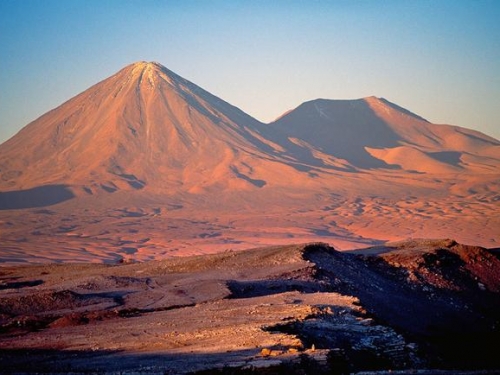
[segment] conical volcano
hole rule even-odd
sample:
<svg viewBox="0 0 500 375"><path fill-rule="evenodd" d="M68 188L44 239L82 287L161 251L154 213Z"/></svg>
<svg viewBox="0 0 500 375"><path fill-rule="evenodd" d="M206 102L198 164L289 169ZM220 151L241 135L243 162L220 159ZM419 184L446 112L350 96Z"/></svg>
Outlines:
<svg viewBox="0 0 500 375"><path fill-rule="evenodd" d="M260 123L243 112L172 72L158 63L139 62L126 67L111 77L97 84L34 121L0 147L0 186L5 189L24 189L51 184L62 184L81 187L88 193L126 189L141 189L166 190L181 186L187 191L223 183L251 187L253 179L249 174L272 157L264 153L271 148L268 144L263 144L259 135Z"/></svg>

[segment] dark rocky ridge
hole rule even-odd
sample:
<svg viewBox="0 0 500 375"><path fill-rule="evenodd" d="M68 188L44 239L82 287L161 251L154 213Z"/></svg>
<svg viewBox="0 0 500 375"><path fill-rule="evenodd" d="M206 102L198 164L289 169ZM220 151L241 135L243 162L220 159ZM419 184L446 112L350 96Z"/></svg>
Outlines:
<svg viewBox="0 0 500 375"><path fill-rule="evenodd" d="M419 371L426 375L437 369L446 374L480 370L490 373L500 369L500 360L496 354L500 339L500 260L487 249L459 244L451 240L414 240L352 252L339 252L324 243L268 248L203 256L110 266L86 264L45 265L21 267L4 267L0 269L0 358L3 373L79 373L266 374L343 373L365 371Z"/></svg>

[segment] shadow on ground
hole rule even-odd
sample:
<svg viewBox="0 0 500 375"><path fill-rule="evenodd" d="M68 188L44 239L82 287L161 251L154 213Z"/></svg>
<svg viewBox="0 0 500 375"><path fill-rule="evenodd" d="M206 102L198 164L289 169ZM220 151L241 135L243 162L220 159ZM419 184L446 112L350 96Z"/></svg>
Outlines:
<svg viewBox="0 0 500 375"><path fill-rule="evenodd" d="M21 372L42 374L47 373L99 374L120 373L157 374L155 373L171 374L210 375L221 374L225 375L234 374L242 375L249 374L285 374L289 375L302 374L344 374L346 367L344 363L331 356L324 361L315 359L313 352L309 355L304 353L292 361L279 361L271 357L256 357L256 350L241 350L228 352L179 354L175 353L149 354L141 353L126 353L118 351L102 350L68 350L26 349L20 350L0 349L0 359L3 374L12 374Z"/></svg>
<svg viewBox="0 0 500 375"><path fill-rule="evenodd" d="M44 207L54 205L66 201L75 197L72 191L65 185L46 185L24 190L20 190L4 192L0 192L0 210L22 209Z"/></svg>

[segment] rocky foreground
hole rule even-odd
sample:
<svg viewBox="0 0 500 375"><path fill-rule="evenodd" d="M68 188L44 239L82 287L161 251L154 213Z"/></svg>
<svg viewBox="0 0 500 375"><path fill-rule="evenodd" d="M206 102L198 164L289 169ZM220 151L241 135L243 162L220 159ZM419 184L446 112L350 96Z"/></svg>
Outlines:
<svg viewBox="0 0 500 375"><path fill-rule="evenodd" d="M140 263L125 263L114 265L88 264L56 264L29 266L0 267L0 360L2 373L246 374L286 374L403 373L483 374L500 370L500 314L500 257L495 251L459 244L451 240L417 240L349 252L339 252L323 243L276 247Z"/></svg>

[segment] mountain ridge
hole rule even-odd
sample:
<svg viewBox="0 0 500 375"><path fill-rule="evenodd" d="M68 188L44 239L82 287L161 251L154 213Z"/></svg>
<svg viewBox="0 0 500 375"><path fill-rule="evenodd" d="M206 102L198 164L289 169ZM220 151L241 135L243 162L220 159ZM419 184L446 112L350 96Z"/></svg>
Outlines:
<svg viewBox="0 0 500 375"><path fill-rule="evenodd" d="M324 177L336 172L379 171L381 175L396 170L419 174L497 173L500 166L500 142L479 132L450 125L436 125L386 99L373 96L351 100L316 99L302 103L273 122L265 124L175 73L158 63L141 61L129 65L33 121L12 138L0 145L0 189L6 191L21 190L56 184L79 186L77 194L107 193L125 189L165 191L168 187L197 193L213 186L224 189L253 189L273 185L282 186L284 177L293 185L296 180L308 186L310 177Z"/></svg>
<svg viewBox="0 0 500 375"><path fill-rule="evenodd" d="M48 167L39 161L49 159L51 154L58 154L57 163L66 166L58 171L48 169L52 178L39 184L64 182L69 170L75 169L70 160L76 154L87 154L86 161L91 160L98 153L83 142L90 137L103 158L110 161L106 167L110 174L137 175L123 170L119 160L125 152L150 154L146 167L154 161L158 166L175 164L182 165L180 160L195 159L188 155L202 138L207 138L215 126L224 133L214 136L235 148L259 155L259 159L269 159L279 163L302 165L351 171L359 169L405 169L408 163L404 160L398 163L402 151L418 156L436 166L419 171L424 173L434 170L452 173L458 170L440 165L454 159L456 168L463 151L473 155L478 153L468 150L473 146L486 148L485 144L497 147L500 142L479 132L448 125L436 125L384 98L371 97L349 100L316 99L304 102L268 124L263 123L173 72L157 62L140 61L129 65L110 77L101 81L30 123L13 137L0 145L0 166L3 182L10 181L13 188L22 170L34 163L39 165L30 172L32 178ZM155 143L169 144L168 151L173 160L157 163L158 155L166 152L165 147L157 145L156 155L152 155L151 130L155 128L154 137L163 138ZM17 166L11 167L13 156L24 148L31 148L31 155L23 155ZM499 151L486 150L487 157L500 158ZM31 188L38 184L27 182L18 187ZM147 139L139 146L136 138L141 135ZM201 121L199 117L204 117L205 127L195 126ZM440 152L448 152L448 157L435 157ZM96 170L100 165L94 162L88 169ZM87 116L84 124L77 117ZM170 131L160 128L170 125ZM462 152L451 157L450 152ZM29 145L28 138L37 142ZM227 169L234 170L234 166L228 165ZM80 183L86 179L78 177ZM225 157L220 154L219 161Z"/></svg>
<svg viewBox="0 0 500 375"><path fill-rule="evenodd" d="M353 100L322 99L305 102L273 122L265 124L157 63L139 62L128 66L40 117L0 146L0 250L6 260L43 261L132 259L142 260L297 242L328 241L341 248L350 249L413 237L457 238L460 242L498 248L500 184L500 142L479 132L451 125L436 125L382 98L370 97Z"/></svg>
<svg viewBox="0 0 500 375"><path fill-rule="evenodd" d="M486 149L491 146L495 147L500 145L500 141L475 131L451 125L436 125L385 99L372 97L353 100L339 100L317 99L303 103L270 124L290 133L292 137L304 140L310 145L330 155L339 157L362 169L399 167L405 170L405 160L399 163L392 158L384 158L384 153L378 151L395 149L402 147L412 153L422 154L428 163L435 164L429 169L419 171L424 173L434 169L442 173L452 173L457 170L441 167L432 160L436 158L436 153L456 152L454 164L458 164L458 160L464 153L475 154L474 148ZM452 157L438 157L437 162L451 164ZM486 150L488 156L493 156L499 159L500 155L497 149L492 155ZM303 124L311 124L307 128Z"/></svg>

